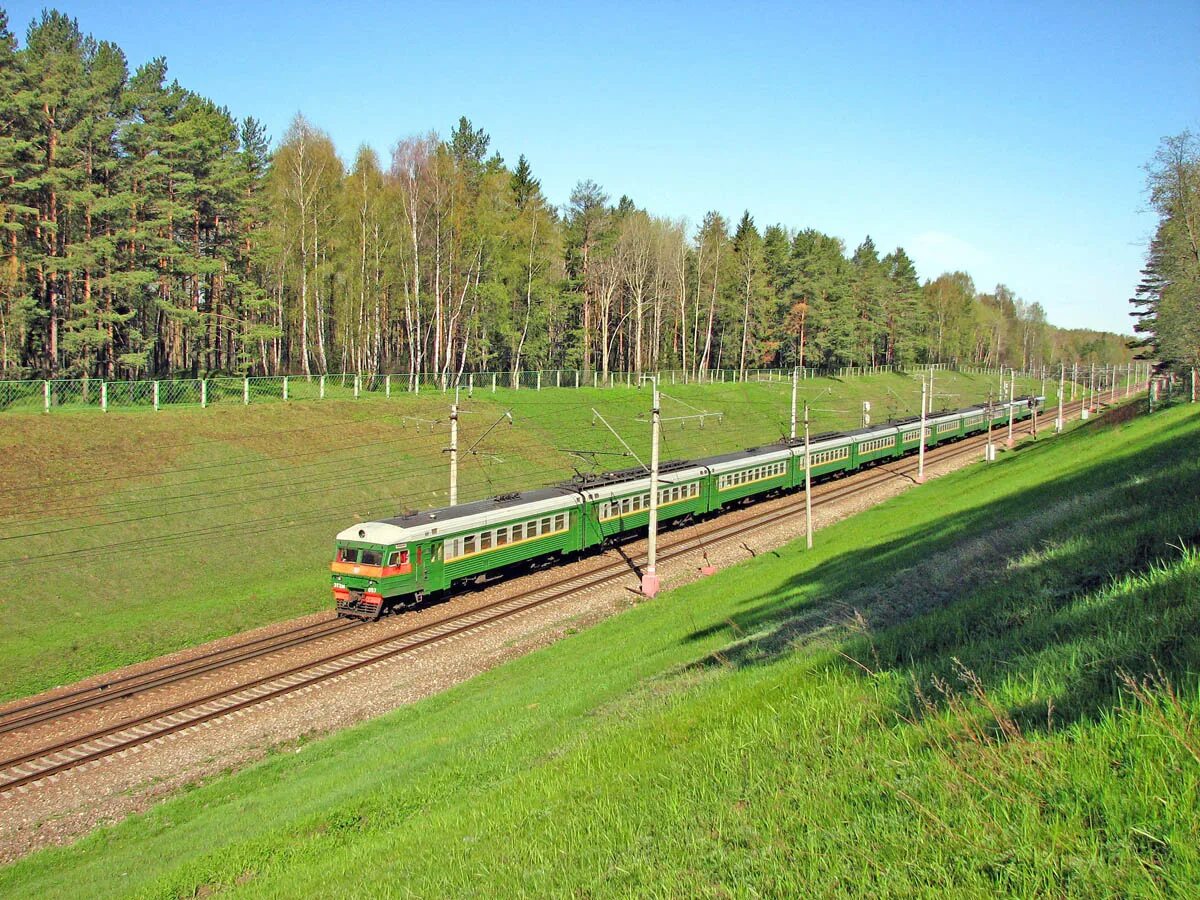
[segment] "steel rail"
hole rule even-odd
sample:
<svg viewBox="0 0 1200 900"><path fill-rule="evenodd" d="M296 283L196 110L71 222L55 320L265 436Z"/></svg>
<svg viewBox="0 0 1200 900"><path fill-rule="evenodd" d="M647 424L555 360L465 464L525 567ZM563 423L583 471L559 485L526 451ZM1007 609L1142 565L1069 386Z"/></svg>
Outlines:
<svg viewBox="0 0 1200 900"><path fill-rule="evenodd" d="M327 619L167 664L29 703L0 712L0 734L8 733L78 712L94 709L148 690L251 660L335 634L364 623L335 619ZM321 629L314 633L300 634L314 629Z"/></svg>

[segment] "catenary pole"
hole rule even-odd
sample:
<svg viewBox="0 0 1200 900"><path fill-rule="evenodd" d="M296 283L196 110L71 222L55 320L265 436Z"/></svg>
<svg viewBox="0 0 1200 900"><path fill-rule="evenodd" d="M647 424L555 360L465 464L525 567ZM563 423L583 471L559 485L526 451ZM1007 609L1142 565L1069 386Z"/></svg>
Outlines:
<svg viewBox="0 0 1200 900"><path fill-rule="evenodd" d="M1056 423L1056 431L1062 432L1064 428L1064 399L1065 377L1065 363L1060 363L1060 382L1058 394L1058 413Z"/></svg>
<svg viewBox="0 0 1200 900"><path fill-rule="evenodd" d="M927 410L929 402L926 383L923 378L922 383L921 412L920 421L918 459L918 472L915 480L919 485L925 482L925 449L926 441L925 437L926 429ZM932 381L932 373L930 373L930 381Z"/></svg>
<svg viewBox="0 0 1200 900"><path fill-rule="evenodd" d="M805 497L806 545L809 550L813 548L813 532L811 494L811 453L810 442L809 409L806 401L804 408L805 474Z"/></svg>
<svg viewBox="0 0 1200 900"><path fill-rule="evenodd" d="M456 402L451 405L450 416L450 446L449 450L450 460L449 506L457 505L458 485L458 404L456 395Z"/></svg>
<svg viewBox="0 0 1200 900"><path fill-rule="evenodd" d="M1015 376L1015 371L1010 375L1009 390L1008 427L1008 434L1006 442L1006 446L1013 447L1015 443L1013 431L1014 425Z"/></svg>
<svg viewBox="0 0 1200 900"><path fill-rule="evenodd" d="M660 581L656 569L657 533L658 513L660 420L660 402L657 376L651 378L652 384L652 419L649 514L648 521L648 554L647 567L643 575L641 586L643 594L648 597L654 597L660 589Z"/></svg>
<svg viewBox="0 0 1200 900"><path fill-rule="evenodd" d="M790 430L790 437L794 440L797 436L797 404L798 382L799 371L798 367L794 367L792 372L791 399Z"/></svg>
<svg viewBox="0 0 1200 900"><path fill-rule="evenodd" d="M994 461L995 453L993 443L993 428L995 415L993 395L989 389L987 409L987 444L985 454L985 461L990 462ZM922 440L924 439L924 435L922 435Z"/></svg>

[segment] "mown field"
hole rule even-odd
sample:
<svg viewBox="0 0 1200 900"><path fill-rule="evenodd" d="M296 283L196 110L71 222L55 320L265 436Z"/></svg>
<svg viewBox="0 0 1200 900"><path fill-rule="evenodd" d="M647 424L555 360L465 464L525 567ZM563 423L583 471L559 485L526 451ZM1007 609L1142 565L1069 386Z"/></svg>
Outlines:
<svg viewBox="0 0 1200 900"><path fill-rule="evenodd" d="M334 533L354 522L447 503L448 396L381 398L118 413L2 414L0 431L0 700L18 696L200 642L330 606L327 565ZM579 470L620 468L634 464L618 440L592 414L595 409L647 460L649 391L614 389L484 391L462 398L460 496L462 501L560 480ZM791 387L786 382L666 387L663 404L666 417L694 416L698 409L721 412L721 419L670 421L664 434L664 458L705 455L773 440L788 432ZM812 399L814 431L858 424L862 399L872 401L876 419L919 409L920 379L889 374L864 378L806 381L802 396ZM997 388L994 379L945 373L936 377L937 406L956 406L982 399ZM507 409L514 419L496 424ZM1031 381L1017 389L1041 389Z"/></svg>
<svg viewBox="0 0 1200 900"><path fill-rule="evenodd" d="M0 892L10 896L196 896L222 890L233 896L914 896L1188 896L1200 880L1200 515L1200 411L1183 406L1121 424L1091 422L1053 441L1025 444L993 466L964 469L822 531L813 552L795 544L672 592L435 697L193 790L71 847L43 852L0 871Z"/></svg>

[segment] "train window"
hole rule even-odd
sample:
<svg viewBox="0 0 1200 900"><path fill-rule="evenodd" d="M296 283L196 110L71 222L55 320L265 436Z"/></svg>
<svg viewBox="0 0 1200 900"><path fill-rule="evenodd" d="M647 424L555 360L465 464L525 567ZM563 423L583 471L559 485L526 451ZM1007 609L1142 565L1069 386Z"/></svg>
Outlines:
<svg viewBox="0 0 1200 900"><path fill-rule="evenodd" d="M365 565L376 566L382 565L382 553L377 550L363 550L360 557L360 562Z"/></svg>
<svg viewBox="0 0 1200 900"><path fill-rule="evenodd" d="M516 542L522 540L524 536L524 528L522 524L519 523L511 526L511 541Z"/></svg>
<svg viewBox="0 0 1200 900"><path fill-rule="evenodd" d="M473 554L476 550L476 535L468 535L463 540L463 546L464 554Z"/></svg>
<svg viewBox="0 0 1200 900"><path fill-rule="evenodd" d="M338 555L338 560L343 562L352 563L358 562L358 549L351 547L340 548Z"/></svg>
<svg viewBox="0 0 1200 900"><path fill-rule="evenodd" d="M480 550L489 550L492 546L492 532L484 532L479 535L480 543Z"/></svg>
<svg viewBox="0 0 1200 900"><path fill-rule="evenodd" d="M555 517L555 528L558 530L564 530L567 526L567 519L566 514L560 514Z"/></svg>
<svg viewBox="0 0 1200 900"><path fill-rule="evenodd" d="M551 518L547 517L542 520L541 525L541 531L543 534L550 533L553 529L552 522Z"/></svg>
<svg viewBox="0 0 1200 900"><path fill-rule="evenodd" d="M400 551L393 551L390 555L388 563L388 567L394 567L399 565L400 555Z"/></svg>
<svg viewBox="0 0 1200 900"><path fill-rule="evenodd" d="M507 527L503 527L496 530L496 547L507 545L508 541L508 531Z"/></svg>
<svg viewBox="0 0 1200 900"><path fill-rule="evenodd" d="M539 524L538 520L533 520L525 523L525 535L526 539L532 538L537 536L539 532Z"/></svg>

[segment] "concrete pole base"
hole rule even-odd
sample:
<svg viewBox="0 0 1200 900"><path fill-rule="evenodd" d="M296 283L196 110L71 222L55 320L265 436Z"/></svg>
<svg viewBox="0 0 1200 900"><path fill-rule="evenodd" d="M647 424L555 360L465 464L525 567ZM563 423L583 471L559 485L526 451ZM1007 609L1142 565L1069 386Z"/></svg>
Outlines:
<svg viewBox="0 0 1200 900"><path fill-rule="evenodd" d="M914 482L917 484L924 484L926 480L926 476L922 474L917 474L914 478Z"/></svg>
<svg viewBox="0 0 1200 900"><path fill-rule="evenodd" d="M1011 438L1006 438L1005 443L1006 447L1011 448L1015 446L1015 440Z"/></svg>
<svg viewBox="0 0 1200 900"><path fill-rule="evenodd" d="M700 567L699 570L700 574L706 576L712 575L716 573L716 567L711 565L706 564L706 565Z"/></svg>
<svg viewBox="0 0 1200 900"><path fill-rule="evenodd" d="M657 574L651 573L646 573L642 575L641 584L641 591L644 596L652 598L661 590L661 583Z"/></svg>

